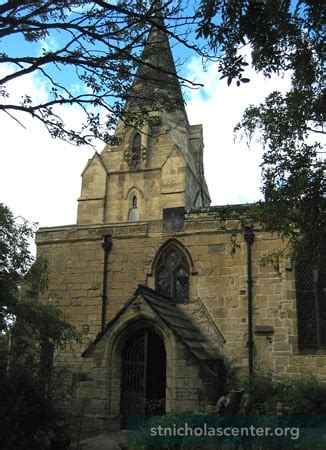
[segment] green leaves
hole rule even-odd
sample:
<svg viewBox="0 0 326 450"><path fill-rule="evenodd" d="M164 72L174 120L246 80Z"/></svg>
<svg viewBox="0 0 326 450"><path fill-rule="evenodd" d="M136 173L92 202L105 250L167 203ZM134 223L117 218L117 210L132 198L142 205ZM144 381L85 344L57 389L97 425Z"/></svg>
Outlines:
<svg viewBox="0 0 326 450"><path fill-rule="evenodd" d="M46 305L39 303L34 303L22 301L17 304L16 311L15 310L17 317L14 330L14 335L20 339L20 346L22 346L22 341L24 341L26 348L30 347L31 340L38 342L49 341L56 347L63 347L70 342L79 340L79 335L75 328L70 324L62 312L50 305Z"/></svg>
<svg viewBox="0 0 326 450"><path fill-rule="evenodd" d="M250 142L257 133L260 137L265 150L263 155L262 168L263 183L262 188L265 198L265 203L261 204L257 217L258 222L262 224L265 230L278 232L282 238L287 240L290 244L288 250L293 258L302 257L309 263L319 267L326 263L325 254L326 218L325 175L325 162L318 139L314 140L312 135L319 136L317 131L322 131L318 111L319 97L312 87L302 89L293 89L284 95L278 92L274 92L267 97L264 103L257 106L250 106L246 111L242 120L237 126L235 131L247 137Z"/></svg>
<svg viewBox="0 0 326 450"><path fill-rule="evenodd" d="M260 1L253 0L247 1L228 1L224 0L208 2L203 0L197 9L197 16L200 20L196 25L197 37L207 39L210 48L221 61L219 69L230 84L233 79L237 80L242 70L241 64L237 64L235 55L246 45L250 46L252 53L252 65L258 71L262 71L266 76L288 70L293 71L293 81L298 84L310 86L321 82L324 54L323 11L323 2L320 0L312 2L308 0L296 3L295 9L291 1L276 1L272 0Z"/></svg>
<svg viewBox="0 0 326 450"><path fill-rule="evenodd" d="M18 301L20 293L20 286L33 260L29 250L29 242L33 235L36 226L31 224L21 218L15 218L10 210L4 205L0 203L0 332L8 326L6 318L14 313L14 308Z"/></svg>
<svg viewBox="0 0 326 450"><path fill-rule="evenodd" d="M243 77L243 73L248 64L244 59L244 55L239 55L234 52L228 56L228 58L223 58L219 65L219 69L222 74L220 79L227 78L227 83L229 87L233 80L237 79L236 83L238 87L243 83L248 83L251 79Z"/></svg>
<svg viewBox="0 0 326 450"><path fill-rule="evenodd" d="M6 331L10 328L16 340L20 342L20 346L24 351L21 357L27 349L33 352L33 339L37 342L45 340L50 342L56 347L64 346L68 342L78 339L78 334L62 313L50 305L46 305L35 302L35 298L47 287L48 279L48 267L46 259L39 257L34 261L29 249L30 239L34 236L35 226L20 218L15 218L10 210L1 203L0 211L0 334ZM27 297L32 294L34 301L28 301Z"/></svg>
<svg viewBox="0 0 326 450"><path fill-rule="evenodd" d="M119 120L137 68L145 65L142 56L142 50L148 34L155 22L160 30L163 26L159 17L166 16L167 34L171 34L185 46L190 46L185 36L175 30L176 25L186 28L188 20L181 16L182 8L179 2L171 2L121 1L117 2L69 1L64 0L59 2L41 2L36 1L22 2L6 2L0 5L0 39L7 51L0 55L0 59L5 71L1 77L0 87L0 98L9 95L9 101L0 103L0 111L6 111L14 118L17 111L31 115L45 125L50 135L79 145L91 143L98 138L108 143L116 142L112 130ZM30 74L37 74L39 82L46 87L47 97L40 99L37 95L26 92L20 101L15 100L10 87L13 81ZM66 122L65 115L66 106L74 105L81 114L81 125L69 128ZM152 96L148 93L148 109L158 108L158 101L154 100L151 105ZM151 76L156 80L166 67L154 71ZM149 51L155 56L159 52L157 46ZM16 47L11 46L11 39L17 39ZM133 94L142 99L145 92ZM168 108L173 109L174 105L172 100L168 104ZM148 123L148 115L143 117L143 123ZM132 123L133 114L128 117L128 122ZM24 54L18 48L21 41ZM38 53L36 43L43 49ZM138 116L134 126L141 122Z"/></svg>

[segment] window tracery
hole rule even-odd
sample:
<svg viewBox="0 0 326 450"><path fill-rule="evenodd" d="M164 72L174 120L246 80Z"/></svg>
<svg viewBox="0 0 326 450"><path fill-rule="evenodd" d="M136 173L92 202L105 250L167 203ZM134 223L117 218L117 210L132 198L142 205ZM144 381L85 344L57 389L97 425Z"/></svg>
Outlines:
<svg viewBox="0 0 326 450"><path fill-rule="evenodd" d="M140 163L141 159L141 135L138 133L136 133L133 139L132 150L131 155L131 159L132 165L136 165Z"/></svg>
<svg viewBox="0 0 326 450"><path fill-rule="evenodd" d="M297 264L295 273L297 304L298 341L299 349L317 349L326 347L326 274L325 269L312 269L309 265Z"/></svg>
<svg viewBox="0 0 326 450"><path fill-rule="evenodd" d="M163 250L157 261L155 273L155 278L156 290L160 293L177 300L183 300L188 298L189 294L189 265L184 252L177 245L173 244Z"/></svg>
<svg viewBox="0 0 326 450"><path fill-rule="evenodd" d="M143 139L141 133L137 132L131 136L128 148L124 151L124 159L132 169L136 169L142 161L143 161L147 158L147 154L148 150L144 145Z"/></svg>

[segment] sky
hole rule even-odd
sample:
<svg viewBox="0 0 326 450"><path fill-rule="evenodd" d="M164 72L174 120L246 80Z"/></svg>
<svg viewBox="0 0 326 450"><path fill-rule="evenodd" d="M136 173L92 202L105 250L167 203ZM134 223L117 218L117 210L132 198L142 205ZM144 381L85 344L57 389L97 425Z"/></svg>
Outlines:
<svg viewBox="0 0 326 450"><path fill-rule="evenodd" d="M26 129L2 112L0 119L1 137L0 164L0 200L10 207L15 215L19 215L42 226L52 226L76 223L77 200L80 193L81 173L88 160L94 153L94 149L89 147L76 147L57 139L52 139L44 127L34 119L22 116L20 118ZM205 149L204 154L204 169L213 205L253 202L261 198L260 187L260 170L261 144L255 144L249 149L245 141L234 142L233 128L240 119L246 106L252 103L256 104L262 101L268 93L275 89L285 88L288 84L287 79L276 79L266 80L260 75L250 73L251 82L238 87L232 84L229 88L224 80L219 80L216 74L216 67L212 65L204 72L199 58L192 58L187 64L186 71L191 79L195 79L204 84L204 89L189 92L186 106L190 124L203 124ZM26 92L37 95L41 98L46 97L45 88L34 75L19 79L13 87L14 95L18 97ZM71 106L68 114L78 123L78 112ZM101 151L104 145L99 143L96 150Z"/></svg>
<svg viewBox="0 0 326 450"><path fill-rule="evenodd" d="M57 139L52 139L42 124L35 119L23 115L17 116L24 127L3 112L0 115L1 142L0 153L0 201L9 206L16 216L21 216L43 227L72 224L76 223L77 207L77 200L80 194L81 174L88 160L94 154L94 147L76 147ZM204 88L188 91L186 107L190 124L203 124L205 150L204 155L204 170L213 205L234 204L252 202L261 199L260 184L260 162L262 150L260 144L255 144L249 149L245 141L234 142L233 128L241 118L244 110L250 103L258 104L273 90L285 90L289 85L289 78L272 78L267 80L250 70L246 75L252 82L237 87L234 83L229 88L225 80L219 80L215 65L211 65L204 71L199 57L192 57L183 69L183 76L203 84ZM35 74L23 76L10 84L10 95L18 100L22 95L27 93L40 99L47 99L46 87ZM78 124L81 120L77 109L71 105L65 112L71 124ZM104 144L99 143L96 148L98 152L103 149ZM0 72L5 71L7 67L0 67Z"/></svg>

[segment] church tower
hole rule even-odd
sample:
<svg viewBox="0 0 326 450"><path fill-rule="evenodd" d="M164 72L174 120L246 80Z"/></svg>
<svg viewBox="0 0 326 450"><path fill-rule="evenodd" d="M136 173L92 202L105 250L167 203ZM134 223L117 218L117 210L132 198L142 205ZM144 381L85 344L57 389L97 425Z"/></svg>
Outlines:
<svg viewBox="0 0 326 450"><path fill-rule="evenodd" d="M163 20L158 19L157 25L153 25L146 42L141 63L138 68L133 85L128 94L124 113L142 110L152 118L158 118L160 124L152 128L147 124L140 129L126 127L121 119L115 133L121 145L107 145L101 154L96 153L88 163L82 175L82 186L78 209L78 224L93 224L130 222L162 219L163 210L167 208L182 207L186 210L209 206L210 199L203 171L203 146L202 125L189 125L175 66ZM160 103L173 105L169 107L156 107Z"/></svg>
<svg viewBox="0 0 326 450"><path fill-rule="evenodd" d="M228 359L237 370L299 375L309 368L326 380L325 356L299 353L308 335L314 338L314 317L303 313L308 301L316 305L313 291L295 291L300 285L287 261L281 259L277 274L271 265L261 263L268 253L284 249L284 243L274 234L247 228L241 237L238 221L231 218L221 224L220 207L210 207L210 199L203 171L203 141L201 125L190 125L187 116L167 34L162 19L158 20L148 35L142 57L115 133L119 145L107 145L101 153L96 153L83 171L77 224L42 228L37 233L38 254L47 260L49 276L48 288L41 294L40 301L60 309L81 334L81 342L56 352L55 365L64 368L65 382L72 394L71 411L79 424L83 410L83 426L91 432L119 428L127 416L152 413L155 405L155 414L207 411L207 405L215 405L225 381L224 358ZM138 129L126 126L127 113L136 114L140 111L155 121ZM240 232L234 254L233 230ZM298 314L296 298L303 303ZM302 325L297 332L297 317Z"/></svg>

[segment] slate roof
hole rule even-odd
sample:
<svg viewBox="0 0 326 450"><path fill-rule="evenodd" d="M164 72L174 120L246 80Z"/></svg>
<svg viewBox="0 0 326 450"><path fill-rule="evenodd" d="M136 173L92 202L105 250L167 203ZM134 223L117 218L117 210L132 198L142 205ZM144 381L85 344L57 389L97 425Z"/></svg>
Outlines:
<svg viewBox="0 0 326 450"><path fill-rule="evenodd" d="M91 349L97 344L114 325L133 302L140 296L144 299L149 306L173 333L176 337L198 361L203 363L223 359L220 353L214 344L208 340L176 304L171 299L160 294L150 288L143 285L139 285L133 296L122 308L117 314L106 326L103 331L98 334L96 338L85 351L82 356L86 356Z"/></svg>
<svg viewBox="0 0 326 450"><path fill-rule="evenodd" d="M161 319L172 331L176 336L193 355L198 360L212 360L221 359L221 355L213 344L209 342L205 336L200 331L176 304L168 298L159 294L151 289L147 287L140 285L137 290L157 314Z"/></svg>

